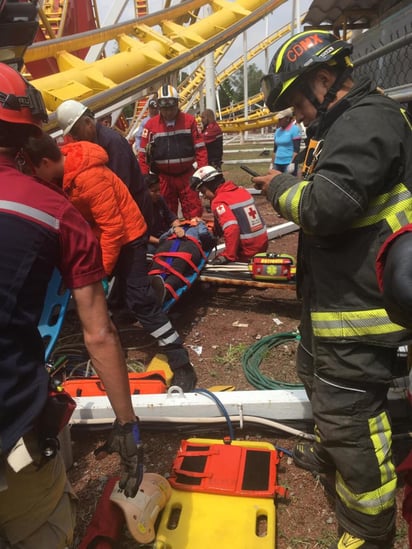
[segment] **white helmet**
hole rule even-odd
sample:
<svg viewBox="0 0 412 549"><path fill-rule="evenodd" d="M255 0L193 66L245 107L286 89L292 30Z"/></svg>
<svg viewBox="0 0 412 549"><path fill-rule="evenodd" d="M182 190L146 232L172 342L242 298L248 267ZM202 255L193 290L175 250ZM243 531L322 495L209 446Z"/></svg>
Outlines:
<svg viewBox="0 0 412 549"><path fill-rule="evenodd" d="M75 100L66 100L58 106L56 112L57 120L58 124L63 131L63 135L67 135L75 124L80 118L88 109L87 107L80 102Z"/></svg>
<svg viewBox="0 0 412 549"><path fill-rule="evenodd" d="M178 103L179 96L177 90L173 86L169 85L164 85L159 88L157 95L158 95L157 100L159 108L164 107L173 106Z"/></svg>
<svg viewBox="0 0 412 549"><path fill-rule="evenodd" d="M222 173L215 168L211 166L203 166L195 171L191 179L190 185L193 190L198 191L203 184L209 183L219 176L222 177Z"/></svg>

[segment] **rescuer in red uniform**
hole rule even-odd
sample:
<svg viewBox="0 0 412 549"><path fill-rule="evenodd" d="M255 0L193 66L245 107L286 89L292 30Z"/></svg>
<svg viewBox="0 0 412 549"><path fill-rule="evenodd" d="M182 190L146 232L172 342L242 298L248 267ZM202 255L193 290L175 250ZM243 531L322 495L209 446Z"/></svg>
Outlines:
<svg viewBox="0 0 412 549"><path fill-rule="evenodd" d="M178 104L178 94L175 88L170 85L163 85L158 92L158 103L160 114L148 120L143 132L138 153L138 159L143 175L152 172L159 174L161 193L170 209L176 214L178 213L178 202L180 201L183 217L187 219L202 215L202 205L198 195L190 187L190 179L194 171L193 165L195 161L198 168L207 165L207 151L203 140L198 130L195 118L191 115L180 111Z"/></svg>
<svg viewBox="0 0 412 549"><path fill-rule="evenodd" d="M213 264L224 264L236 261L248 262L256 254L266 251L268 243L267 229L264 221L260 214L250 193L245 189L236 185L231 181L225 181L222 173L211 166L205 166L197 170L192 177L191 186L195 191L202 192L211 202L211 206L215 221L215 233L219 236L223 235L225 242L225 250L212 261Z"/></svg>
<svg viewBox="0 0 412 549"><path fill-rule="evenodd" d="M216 121L215 114L212 109L205 109L201 114L202 130L201 134L205 142L208 156L208 164L220 170L221 169L223 153L223 132L219 125Z"/></svg>
<svg viewBox="0 0 412 549"><path fill-rule="evenodd" d="M122 465L121 486L127 496L133 497L137 492L143 473L142 452L138 421L133 410L125 360L118 335L108 313L101 281L105 275L98 243L87 223L58 188L21 173L14 158L30 137L39 135L41 122L48 118L41 94L10 66L0 63L0 232L3 236L0 244L0 548L61 548L72 545L76 503L67 480L63 459L58 451L56 434L66 421L68 412L64 392L60 391L58 405L44 362L44 347L38 326L52 270L58 268L67 287L71 289L82 327L86 348L106 390L117 419L106 443L98 452L100 457L113 452L119 453Z"/></svg>

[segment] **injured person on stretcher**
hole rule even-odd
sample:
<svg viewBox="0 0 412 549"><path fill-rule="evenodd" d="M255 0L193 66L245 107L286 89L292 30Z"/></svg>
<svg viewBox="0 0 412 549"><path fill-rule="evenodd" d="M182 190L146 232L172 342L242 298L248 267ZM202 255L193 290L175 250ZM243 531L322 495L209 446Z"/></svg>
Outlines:
<svg viewBox="0 0 412 549"><path fill-rule="evenodd" d="M205 264L210 253L216 243L213 233L202 219L197 216L189 220L182 221L179 226L174 226L160 237L158 246L154 254L149 272L151 283L164 310L168 310L193 283L198 277L201 270Z"/></svg>

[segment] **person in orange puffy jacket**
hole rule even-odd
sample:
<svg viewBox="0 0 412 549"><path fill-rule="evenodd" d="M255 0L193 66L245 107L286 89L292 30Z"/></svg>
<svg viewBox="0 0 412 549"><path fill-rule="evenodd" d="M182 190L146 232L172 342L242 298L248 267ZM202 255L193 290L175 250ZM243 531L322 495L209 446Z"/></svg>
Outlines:
<svg viewBox="0 0 412 549"><path fill-rule="evenodd" d="M41 139L31 139L25 150L37 176L47 181L62 177L63 189L70 200L92 227L101 244L104 268L107 275L115 275L128 307L135 315L145 330L156 339L161 350L167 356L170 367L174 373L173 384L180 386L186 392L193 390L197 380L186 349L183 346L179 335L173 327L166 313L160 308L148 277L146 260L147 244L147 227L141 211L120 178L106 166L108 155L102 147L88 141L77 141L63 146L61 152L52 138L45 134Z"/></svg>

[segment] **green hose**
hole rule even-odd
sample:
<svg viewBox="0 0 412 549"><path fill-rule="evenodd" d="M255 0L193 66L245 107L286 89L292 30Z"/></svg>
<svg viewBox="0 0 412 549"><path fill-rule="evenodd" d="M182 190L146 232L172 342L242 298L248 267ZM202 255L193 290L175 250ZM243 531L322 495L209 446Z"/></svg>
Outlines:
<svg viewBox="0 0 412 549"><path fill-rule="evenodd" d="M242 356L242 364L245 375L249 383L258 389L265 390L280 390L300 389L304 386L299 383L288 383L275 380L261 373L259 368L263 360L271 349L281 344L299 340L300 336L298 332L287 332L266 336L248 348Z"/></svg>

